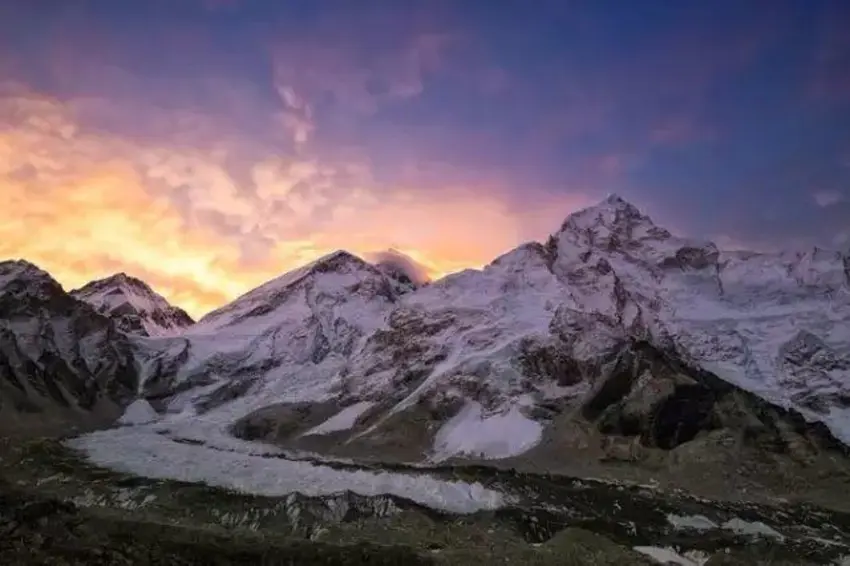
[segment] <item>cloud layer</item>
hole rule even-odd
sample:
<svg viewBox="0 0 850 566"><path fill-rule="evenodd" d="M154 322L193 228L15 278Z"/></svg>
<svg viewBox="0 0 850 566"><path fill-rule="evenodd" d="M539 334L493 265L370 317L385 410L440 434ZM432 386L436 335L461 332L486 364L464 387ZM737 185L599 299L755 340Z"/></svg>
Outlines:
<svg viewBox="0 0 850 566"><path fill-rule="evenodd" d="M59 101L7 83L0 98L0 188L6 203L0 214L0 257L23 257L42 266L71 288L121 269L139 276L196 316L275 276L340 247L362 255L392 246L418 261L432 278L469 266L480 266L524 238L544 235L566 213L587 201L574 197L561 197L539 202L516 215L507 196L494 187L440 185L382 187L373 176L367 161L323 159L317 155L277 155L278 147L256 148L252 155L240 155L240 142L220 133L213 147L199 148L162 137L152 141L113 135L83 126L77 117L92 102ZM178 123L194 118L178 112L158 118ZM215 131L215 126L195 116L202 131ZM241 180L230 169L243 171Z"/></svg>

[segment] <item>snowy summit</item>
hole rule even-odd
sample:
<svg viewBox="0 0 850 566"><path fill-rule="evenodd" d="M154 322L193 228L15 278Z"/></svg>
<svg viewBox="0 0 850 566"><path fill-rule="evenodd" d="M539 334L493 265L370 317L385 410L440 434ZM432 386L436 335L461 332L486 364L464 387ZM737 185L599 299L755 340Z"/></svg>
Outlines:
<svg viewBox="0 0 850 566"><path fill-rule="evenodd" d="M168 303L166 299L154 291L144 282L134 277L121 273L109 277L91 282L79 289L72 291L71 295L94 306L97 311L115 320L120 330L127 333L153 337L175 334L193 324L193 320L185 311Z"/></svg>

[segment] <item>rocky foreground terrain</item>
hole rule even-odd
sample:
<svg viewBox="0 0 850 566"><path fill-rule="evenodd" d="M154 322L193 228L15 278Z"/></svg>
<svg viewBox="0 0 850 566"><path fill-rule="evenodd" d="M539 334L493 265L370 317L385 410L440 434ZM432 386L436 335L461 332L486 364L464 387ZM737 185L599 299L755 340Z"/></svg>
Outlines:
<svg viewBox="0 0 850 566"><path fill-rule="evenodd" d="M349 490L325 495L256 495L189 482L141 477L93 466L60 442L42 439L6 447L0 470L5 478L0 486L0 555L16 564L238 564L406 564L463 565L475 563L560 565L623 564L793 565L846 563L843 552L850 544L850 515L806 504L776 506L742 502L720 502L697 497L684 492L612 482L495 470L489 467L444 467L428 470L393 467L393 473L420 480L426 476L450 482L476 482L511 496L511 503L464 513L436 510L398 495L360 495ZM336 470L365 472L365 467L337 463Z"/></svg>
<svg viewBox="0 0 850 566"><path fill-rule="evenodd" d="M428 282L396 260L371 263L341 251L276 278L195 322L140 281L122 274L68 293L45 272L23 260L0 262L0 426L2 430L0 554L15 563L192 564L397 564L850 564L850 458L850 257L821 249L777 253L725 252L713 244L677 237L616 196L570 216L546 243L526 243L484 267Z"/></svg>

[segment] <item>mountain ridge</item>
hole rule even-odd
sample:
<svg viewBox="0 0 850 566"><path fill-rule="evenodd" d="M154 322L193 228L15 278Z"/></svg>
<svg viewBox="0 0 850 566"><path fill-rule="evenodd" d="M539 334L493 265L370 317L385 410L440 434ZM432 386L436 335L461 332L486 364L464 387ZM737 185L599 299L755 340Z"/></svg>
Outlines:
<svg viewBox="0 0 850 566"><path fill-rule="evenodd" d="M850 303L842 256L815 251L799 254L744 254L719 250L714 243L672 235L623 199L614 197L571 215L545 243L529 242L506 252L481 269L467 269L413 289L394 287L385 272L348 252L336 252L260 286L172 340L174 352L160 351L158 368L144 378L171 436L230 447L237 436L348 456L370 454L379 459L439 461L457 459L559 461L551 446L591 459L655 458L693 462L688 450L728 451L726 434L738 439L728 446L751 447L753 438L804 459L824 451L818 427L826 425L832 434L848 442L848 376L843 364L850 356L842 341L850 325ZM675 423L663 414L683 415L675 406L689 407L704 417L680 443L651 440L678 433L655 431L656 422ZM698 373L707 372L729 386L720 393ZM667 362L653 362L649 352L662 352ZM744 420L729 417L729 412L748 415Z"/></svg>
<svg viewBox="0 0 850 566"><path fill-rule="evenodd" d="M422 431L418 457L452 458L487 453L497 423L511 422L522 437L513 440L526 451L540 444L559 414L576 412L613 379L611 360L643 341L690 367L695 367L778 406L799 411L812 421L821 421L846 442L850 439L846 361L850 356L843 341L850 323L848 258L839 253L819 251L772 254L723 252L714 243L675 236L623 199L615 195L570 215L545 243L528 242L506 252L481 269L468 269L418 287L342 249L265 283L173 334L135 348L142 397L149 395L167 415L181 415L188 430L195 426L192 415L202 415L224 438L235 424L276 406L310 405L327 418L352 406L349 444L386 443L390 429L420 410L438 416ZM640 394L641 384L627 379L618 411L649 402L641 411L658 411L694 378L663 379L650 374L646 379L662 392ZM451 446L453 426L479 431L481 447L474 440Z"/></svg>
<svg viewBox="0 0 850 566"><path fill-rule="evenodd" d="M717 265L721 257L727 261L736 257L784 257L791 262L826 255L844 260L844 279L850 284L850 251L814 246L782 250L777 252L737 249L723 250L712 241L677 237L669 231L654 224L649 216L642 213L639 208L616 193L612 193L598 203L575 211L567 215L557 231L550 236L548 242L527 241L499 255L486 265L489 265L519 249L528 246L540 245L547 248L553 245L552 241L556 236L571 231L571 237L596 246L604 244L614 249L625 234L627 243L632 247L642 239L660 242L670 239L673 243L692 244L693 250L684 245L682 255L668 258L668 266L674 266L678 263L707 261ZM344 249L338 249L306 264L287 271L201 316L200 320L234 302L242 297L276 281L289 277L334 258L345 257L381 269L381 260L370 261ZM92 281L71 293L80 292L93 285L98 285L116 279L125 278L142 286L157 297L161 297L142 280L123 273L119 273L112 276ZM420 276L411 278L413 285L411 290L440 280L426 281ZM412 261L408 256L393 249L366 256L396 255ZM639 238L634 238L635 227L646 230ZM603 228L608 234L594 233L594 220L596 228ZM440 278L449 277L467 270L462 270ZM177 305L169 307L182 311ZM581 225L582 220L589 225ZM690 257L694 254L701 257Z"/></svg>

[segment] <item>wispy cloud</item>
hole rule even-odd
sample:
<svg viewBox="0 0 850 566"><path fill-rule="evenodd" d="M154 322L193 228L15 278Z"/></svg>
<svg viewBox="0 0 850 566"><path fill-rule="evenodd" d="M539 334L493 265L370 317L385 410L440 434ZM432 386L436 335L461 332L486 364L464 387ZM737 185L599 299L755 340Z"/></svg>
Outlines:
<svg viewBox="0 0 850 566"><path fill-rule="evenodd" d="M444 50L452 43L451 35L423 34L409 39L393 50L373 54L359 50L356 45L333 45L318 39L302 39L276 44L273 59L275 84L285 100L298 99L325 102L366 115L373 114L382 103L416 97L423 92L426 75L441 66Z"/></svg>
<svg viewBox="0 0 850 566"><path fill-rule="evenodd" d="M834 190L821 190L813 193L813 198L816 204L820 207L826 208L837 204L845 200L843 195L840 191Z"/></svg>

